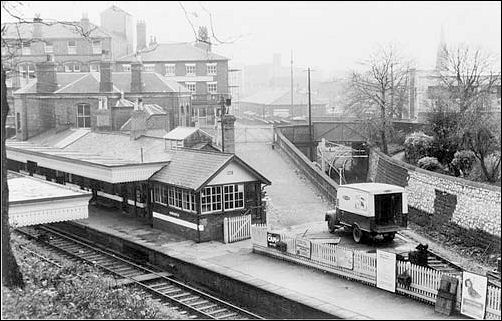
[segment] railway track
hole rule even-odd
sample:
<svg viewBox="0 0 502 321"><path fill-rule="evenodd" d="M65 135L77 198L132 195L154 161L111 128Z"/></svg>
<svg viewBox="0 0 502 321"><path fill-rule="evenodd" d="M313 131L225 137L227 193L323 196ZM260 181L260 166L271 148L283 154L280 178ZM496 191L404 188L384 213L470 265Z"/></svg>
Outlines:
<svg viewBox="0 0 502 321"><path fill-rule="evenodd" d="M20 228L15 231L29 238L33 239L73 260L80 260L96 266L113 275L117 278L117 285L136 285L145 290L157 301L165 302L178 308L179 312L190 319L214 319L218 320L241 319L263 319L262 317L213 296L174 279L171 274L157 270L153 267L146 267L137 264L128 259L86 243L74 237L61 232L51 227L43 226Z"/></svg>

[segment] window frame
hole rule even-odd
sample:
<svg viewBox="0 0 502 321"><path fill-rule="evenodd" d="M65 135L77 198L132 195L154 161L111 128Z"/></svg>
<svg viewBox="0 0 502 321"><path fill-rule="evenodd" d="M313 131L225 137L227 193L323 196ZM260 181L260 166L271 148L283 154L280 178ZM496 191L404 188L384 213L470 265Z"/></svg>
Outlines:
<svg viewBox="0 0 502 321"><path fill-rule="evenodd" d="M67 43L67 48L68 54L73 55L77 54L77 41L75 40L68 40ZM73 42L74 44L72 47L70 44L70 42Z"/></svg>
<svg viewBox="0 0 502 321"><path fill-rule="evenodd" d="M197 86L196 87L196 82L185 82L185 87L193 94L197 93L196 92ZM193 90L191 90L190 86L193 86Z"/></svg>
<svg viewBox="0 0 502 321"><path fill-rule="evenodd" d="M92 40L92 53L95 54L102 54L102 41L98 39L99 40ZM100 46L96 46L95 43L98 43L99 45Z"/></svg>
<svg viewBox="0 0 502 321"><path fill-rule="evenodd" d="M164 64L165 70L165 76L175 76L176 70L176 64Z"/></svg>
<svg viewBox="0 0 502 321"><path fill-rule="evenodd" d="M155 64L144 64L144 71L147 72L155 72Z"/></svg>
<svg viewBox="0 0 502 321"><path fill-rule="evenodd" d="M188 63L190 64L185 64L185 72L186 76L196 76L196 64L194 63ZM189 68L192 69L193 67L193 72L189 72Z"/></svg>
<svg viewBox="0 0 502 321"><path fill-rule="evenodd" d="M77 128L90 128L91 126L91 107L89 103L78 103L77 105L76 122ZM83 119L83 124L84 126L79 126L79 119ZM86 108L87 106L88 108L88 115L85 114ZM82 114L80 114L79 106L80 107L82 107ZM88 126L85 126L87 121L86 120L88 119Z"/></svg>
<svg viewBox="0 0 502 321"><path fill-rule="evenodd" d="M218 89L217 82L218 81L214 81L210 82L207 82L207 92L212 94L216 94ZM214 86L213 85L215 86L214 91L212 91L210 90L210 86Z"/></svg>
<svg viewBox="0 0 502 321"><path fill-rule="evenodd" d="M21 41L21 54L22 56L27 55L31 55L31 46L30 42Z"/></svg>
<svg viewBox="0 0 502 321"><path fill-rule="evenodd" d="M131 65L129 64L122 64L122 68L124 72L125 71L130 72L131 70Z"/></svg>
<svg viewBox="0 0 502 321"><path fill-rule="evenodd" d="M217 74L217 63L208 63L206 64L207 70L207 75L211 75L216 76ZM213 69L214 67L214 71Z"/></svg>
<svg viewBox="0 0 502 321"><path fill-rule="evenodd" d="M54 53L54 48L53 44L54 45L52 41L45 41L44 44L44 51L46 54L53 53Z"/></svg>

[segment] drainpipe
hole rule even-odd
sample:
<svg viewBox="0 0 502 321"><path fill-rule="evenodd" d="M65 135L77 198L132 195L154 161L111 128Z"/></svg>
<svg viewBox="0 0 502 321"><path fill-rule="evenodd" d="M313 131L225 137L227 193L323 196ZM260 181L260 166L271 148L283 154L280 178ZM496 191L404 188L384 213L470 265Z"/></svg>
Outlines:
<svg viewBox="0 0 502 321"><path fill-rule="evenodd" d="M200 231L199 226L200 222L201 208L200 196L200 192L196 192L196 203L198 199L197 210L197 243L200 243Z"/></svg>

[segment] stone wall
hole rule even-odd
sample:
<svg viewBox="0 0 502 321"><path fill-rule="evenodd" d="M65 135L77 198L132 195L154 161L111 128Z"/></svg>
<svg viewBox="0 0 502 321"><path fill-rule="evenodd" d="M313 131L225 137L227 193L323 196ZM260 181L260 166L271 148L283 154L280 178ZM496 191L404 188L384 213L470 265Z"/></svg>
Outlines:
<svg viewBox="0 0 502 321"><path fill-rule="evenodd" d="M501 191L499 187L474 182L421 169L389 157L378 151L372 149L370 153L370 169L368 175L368 181L393 184L405 187L408 194L408 201L410 209L410 220L422 225L430 224L431 227L439 229L449 227L466 231L475 238L484 243L491 244L498 241L498 248L500 248L501 224Z"/></svg>

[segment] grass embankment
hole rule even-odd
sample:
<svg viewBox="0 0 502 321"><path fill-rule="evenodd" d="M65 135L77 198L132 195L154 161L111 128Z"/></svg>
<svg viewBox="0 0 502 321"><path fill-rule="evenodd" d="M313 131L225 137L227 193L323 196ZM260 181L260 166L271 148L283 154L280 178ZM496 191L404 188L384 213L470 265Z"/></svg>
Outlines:
<svg viewBox="0 0 502 321"><path fill-rule="evenodd" d="M89 265L70 261L55 255L35 245L16 235L12 234L12 246L26 284L25 289L9 289L2 286L2 319L154 319L183 319L182 315L175 310L165 307L149 298L144 291L130 287L116 286L116 282L112 277ZM26 246L37 253L59 263L61 267L52 264L24 250L19 246Z"/></svg>

